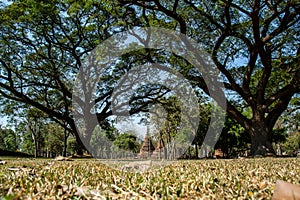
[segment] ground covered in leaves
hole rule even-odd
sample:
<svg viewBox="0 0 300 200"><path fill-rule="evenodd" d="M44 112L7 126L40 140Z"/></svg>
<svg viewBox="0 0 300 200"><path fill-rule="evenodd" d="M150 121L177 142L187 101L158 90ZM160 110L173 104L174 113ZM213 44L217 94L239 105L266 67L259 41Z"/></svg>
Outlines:
<svg viewBox="0 0 300 200"><path fill-rule="evenodd" d="M300 158L257 158L255 159L215 160L203 160L177 161L163 168L141 172L130 172L122 171L110 168L101 161L91 159L87 160L61 161L57 161L41 159L14 159L7 160L6 164L0 166L0 195L1 199L270 199L274 191L276 180L282 180L296 184L300 184Z"/></svg>

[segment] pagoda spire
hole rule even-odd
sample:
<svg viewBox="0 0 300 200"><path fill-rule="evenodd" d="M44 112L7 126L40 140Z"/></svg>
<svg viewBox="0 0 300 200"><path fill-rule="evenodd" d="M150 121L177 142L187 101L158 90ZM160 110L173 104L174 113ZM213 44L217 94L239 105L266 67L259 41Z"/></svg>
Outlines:
<svg viewBox="0 0 300 200"><path fill-rule="evenodd" d="M151 157L153 152L155 149L155 148L151 140L150 131L149 115L147 116L147 120L146 125L147 125L146 129L146 133L144 141L142 146L140 150L139 157L142 158L149 158Z"/></svg>

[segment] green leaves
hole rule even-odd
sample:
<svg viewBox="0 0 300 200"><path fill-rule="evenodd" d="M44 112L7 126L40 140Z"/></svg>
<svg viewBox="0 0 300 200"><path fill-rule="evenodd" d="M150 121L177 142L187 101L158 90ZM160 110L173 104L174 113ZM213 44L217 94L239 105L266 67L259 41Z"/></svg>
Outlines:
<svg viewBox="0 0 300 200"><path fill-rule="evenodd" d="M140 148L140 144L136 141L137 137L134 133L128 132L126 132L121 134L113 141L112 145L117 147L121 150L129 151L131 152L138 153Z"/></svg>
<svg viewBox="0 0 300 200"><path fill-rule="evenodd" d="M19 142L20 139L16 132L13 130L5 128L2 128L0 125L0 149L4 150L15 151L19 148Z"/></svg>

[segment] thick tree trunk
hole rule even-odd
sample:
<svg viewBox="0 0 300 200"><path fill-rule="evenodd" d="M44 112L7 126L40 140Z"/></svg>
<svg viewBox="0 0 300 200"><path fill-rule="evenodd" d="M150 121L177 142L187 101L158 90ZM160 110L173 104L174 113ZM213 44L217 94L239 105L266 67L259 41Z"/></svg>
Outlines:
<svg viewBox="0 0 300 200"><path fill-rule="evenodd" d="M251 137L251 155L261 155L265 156L266 154L270 153L275 155L274 148L273 150L272 143L265 134L258 133L252 136Z"/></svg>
<svg viewBox="0 0 300 200"><path fill-rule="evenodd" d="M72 128L73 130L73 135L75 136L76 144L75 150L77 155L82 156L85 150L86 152L87 150L87 149L85 145L87 144L85 142L84 144L83 138L84 137L80 136L76 128Z"/></svg>
<svg viewBox="0 0 300 200"><path fill-rule="evenodd" d="M81 141L82 140L76 140L76 154L80 156L82 156L84 152L85 148Z"/></svg>
<svg viewBox="0 0 300 200"><path fill-rule="evenodd" d="M76 133L74 134L76 141L76 145L75 149L76 148L75 150L77 155L82 156L85 150L86 150L85 146L82 141L81 138L78 133Z"/></svg>
<svg viewBox="0 0 300 200"><path fill-rule="evenodd" d="M264 156L268 154L272 154L275 155L275 152L272 146L272 141L270 136L271 134L272 128L268 127L267 126L265 123L261 122L254 122L253 125L249 131L251 139L251 155L255 156L256 155L260 155Z"/></svg>

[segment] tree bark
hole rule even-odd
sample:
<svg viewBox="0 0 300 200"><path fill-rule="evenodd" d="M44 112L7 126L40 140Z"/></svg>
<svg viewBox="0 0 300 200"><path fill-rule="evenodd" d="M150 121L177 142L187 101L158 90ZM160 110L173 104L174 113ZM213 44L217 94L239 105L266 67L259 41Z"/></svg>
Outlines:
<svg viewBox="0 0 300 200"><path fill-rule="evenodd" d="M271 136L272 128L270 129L264 121L260 120L261 121L253 121L252 126L248 132L250 133L251 141L251 155L255 156L256 155L260 155L264 156L268 154L272 154L275 155L275 152L272 145L272 138Z"/></svg>
<svg viewBox="0 0 300 200"><path fill-rule="evenodd" d="M82 156L84 151L86 150L86 149L81 137L80 136L75 124L75 123L73 120L73 119L68 122L70 125L71 129L76 141L76 145L75 150L77 155Z"/></svg>
<svg viewBox="0 0 300 200"><path fill-rule="evenodd" d="M28 121L28 127L31 133L33 142L34 144L34 156L36 159L39 155L39 134L40 134L38 125L37 124L36 119L30 120L29 118Z"/></svg>
<svg viewBox="0 0 300 200"><path fill-rule="evenodd" d="M198 159L199 158L198 145L199 144L195 143L195 158Z"/></svg>
<svg viewBox="0 0 300 200"><path fill-rule="evenodd" d="M66 157L67 155L67 142L69 135L69 134L65 128L64 130L64 139L63 152L63 156Z"/></svg>
<svg viewBox="0 0 300 200"><path fill-rule="evenodd" d="M32 133L32 137L34 144L35 148L34 157L37 158L39 156L38 151L39 153L38 144L38 143L36 135L33 131Z"/></svg>

